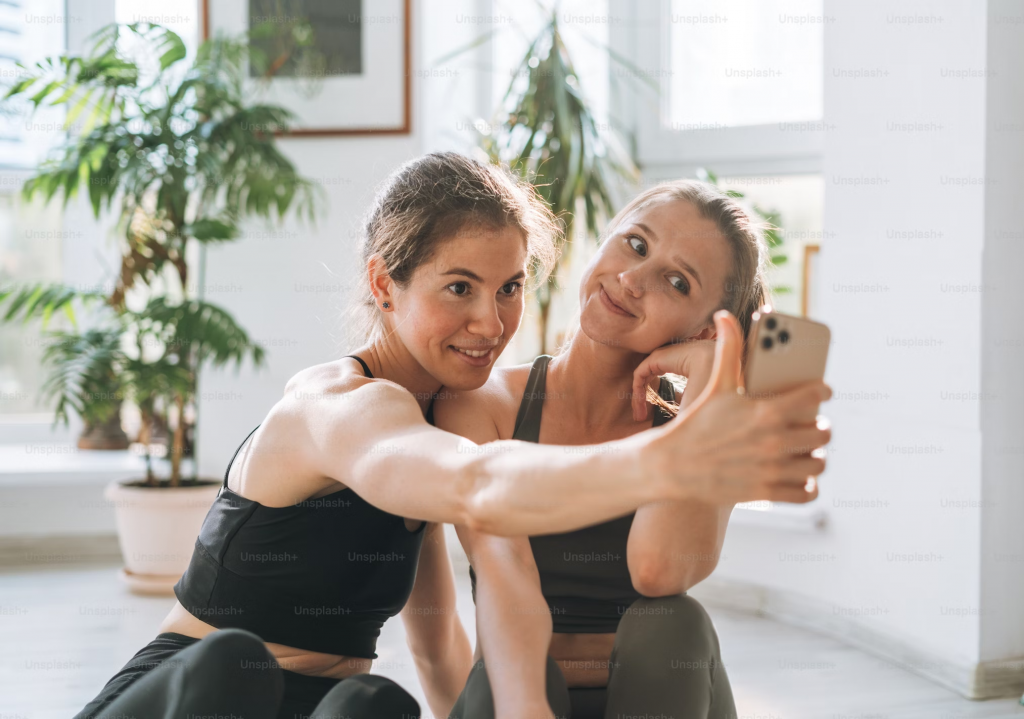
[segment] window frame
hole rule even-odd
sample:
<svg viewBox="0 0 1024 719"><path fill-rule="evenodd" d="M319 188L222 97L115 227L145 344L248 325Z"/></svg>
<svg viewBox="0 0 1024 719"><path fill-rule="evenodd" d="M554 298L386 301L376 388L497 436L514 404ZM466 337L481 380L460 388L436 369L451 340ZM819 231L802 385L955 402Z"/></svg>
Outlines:
<svg viewBox="0 0 1024 719"><path fill-rule="evenodd" d="M613 107L624 108L623 124L631 131L636 158L646 173L655 176L692 176L698 167L710 167L721 176L761 176L795 174L821 174L823 167L824 123L822 118L808 122L809 129L796 129L787 126L800 123L778 123L704 129L673 129L662 122L668 110L668 82L662 71L670 67L670 25L671 0L609 0L611 15L628 20L610 26L610 47L642 71L648 73L660 87L660 95L634 87L637 83L612 83Z"/></svg>

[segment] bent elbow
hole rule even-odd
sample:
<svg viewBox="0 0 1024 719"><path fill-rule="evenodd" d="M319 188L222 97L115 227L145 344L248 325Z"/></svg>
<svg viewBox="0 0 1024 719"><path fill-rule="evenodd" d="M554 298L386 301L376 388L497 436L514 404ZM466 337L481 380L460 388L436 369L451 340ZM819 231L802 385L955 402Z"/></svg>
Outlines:
<svg viewBox="0 0 1024 719"><path fill-rule="evenodd" d="M670 564L657 558L650 558L636 563L637 566L630 566L630 574L633 587L642 596L652 598L677 595L682 593L686 588L685 578L678 576L678 572L673 572Z"/></svg>
<svg viewBox="0 0 1024 719"><path fill-rule="evenodd" d="M463 523L470 531L494 535L505 536L505 523L501 521L501 513L495 511L493 503L483 498L480 492L475 492L464 500L460 514L464 517Z"/></svg>
<svg viewBox="0 0 1024 719"><path fill-rule="evenodd" d="M462 519L461 523L472 531L501 536L509 536L508 507L501 507L502 503L497 497L497 491L483 462L476 461L471 463L460 472L457 484L457 496L458 506L457 513Z"/></svg>
<svg viewBox="0 0 1024 719"><path fill-rule="evenodd" d="M457 503L456 514L461 519L459 523L474 532L490 533L493 522L493 513L489 508L485 493L485 483L482 479L483 472L477 463L472 463L458 473L456 485L456 499Z"/></svg>

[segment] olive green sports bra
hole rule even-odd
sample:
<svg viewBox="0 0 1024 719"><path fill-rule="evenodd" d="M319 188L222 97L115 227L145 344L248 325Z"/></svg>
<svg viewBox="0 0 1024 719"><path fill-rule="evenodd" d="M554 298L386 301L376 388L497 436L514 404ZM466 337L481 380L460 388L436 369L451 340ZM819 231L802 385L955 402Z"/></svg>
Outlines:
<svg viewBox="0 0 1024 719"><path fill-rule="evenodd" d="M626 559L626 548L634 512L626 516L566 533L529 537L541 581L542 592L549 606L553 622L553 631L557 633L614 633L623 614L640 595L633 587ZM513 439L538 443L545 392L547 365L553 357L541 354L534 362L517 416ZM659 395L668 402L675 402L676 387L665 377L660 378ZM655 407L654 427L663 424L671 418L662 408ZM471 567L470 572L475 597L475 574Z"/></svg>

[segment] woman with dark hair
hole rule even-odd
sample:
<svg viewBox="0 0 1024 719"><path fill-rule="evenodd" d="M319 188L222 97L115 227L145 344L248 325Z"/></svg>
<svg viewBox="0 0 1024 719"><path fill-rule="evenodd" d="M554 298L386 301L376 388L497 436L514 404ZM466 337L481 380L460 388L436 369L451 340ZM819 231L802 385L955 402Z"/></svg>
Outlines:
<svg viewBox="0 0 1024 719"><path fill-rule="evenodd" d="M604 455L569 454L561 447L509 441L497 451L433 427L432 403L443 385L453 394L481 387L523 317L523 287L531 267L550 267L556 222L532 188L505 169L476 162L453 153L439 153L406 163L382 187L366 220L363 250L368 342L347 357L300 371L287 384L284 396L243 443L239 461L228 463L224 486L203 524L190 566L175 588L178 601L153 640L113 679L79 717L234 715L247 717L418 717L418 703L393 681L369 673L381 625L403 609L410 643L434 715L445 716L465 683L473 659L455 610L454 585L440 524L454 523L501 536L566 531L617 516L650 502L697 498L714 503L760 499L809 500L804 477L822 470L797 458L766 469L763 452L751 449L759 436L790 440L801 433L789 422L830 392L822 383L758 404L736 395L734 378L711 384L700 407L657 431L611 443ZM829 441L825 432L811 439L816 447Z"/></svg>
<svg viewBox="0 0 1024 719"><path fill-rule="evenodd" d="M477 661L452 717L566 715L579 719L594 717L669 716L678 719L735 719L736 711L714 628L705 610L685 591L711 574L717 564L733 502L701 497L654 502L606 522L568 532L518 538L493 537L463 526L457 529L470 558L478 616ZM761 230L738 202L711 185L693 181L663 183L640 194L612 220L580 283L580 324L556 357L540 356L530 365L497 369L482 389L445 396L436 406L437 424L481 444L505 439L597 449L592 444L644 435L649 428L670 425L674 416L691 406L712 379L716 335L735 333L734 325L718 314L724 309L741 320L738 337L746 337L752 314L769 300L765 269L768 252ZM818 474L824 463L811 455L819 430L810 411L802 439L787 445L756 438L766 458L780 454L803 458L807 477ZM685 390L678 389L664 373L685 376ZM812 480L806 497L818 493ZM576 500L586 502L596 487ZM727 371L739 374L738 363Z"/></svg>

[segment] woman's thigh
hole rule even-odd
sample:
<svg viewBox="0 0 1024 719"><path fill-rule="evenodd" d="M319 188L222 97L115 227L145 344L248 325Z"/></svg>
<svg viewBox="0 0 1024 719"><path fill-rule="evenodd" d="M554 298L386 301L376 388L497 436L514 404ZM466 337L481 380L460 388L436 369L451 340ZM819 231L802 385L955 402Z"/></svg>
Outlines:
<svg viewBox="0 0 1024 719"><path fill-rule="evenodd" d="M178 635L161 635L132 659L104 688L98 697L81 711L75 719L100 719L129 716L137 719L181 717L208 714L236 714L251 719L274 719L281 698L283 682L280 670L260 639L251 633L238 630L222 630L194 642Z"/></svg>

